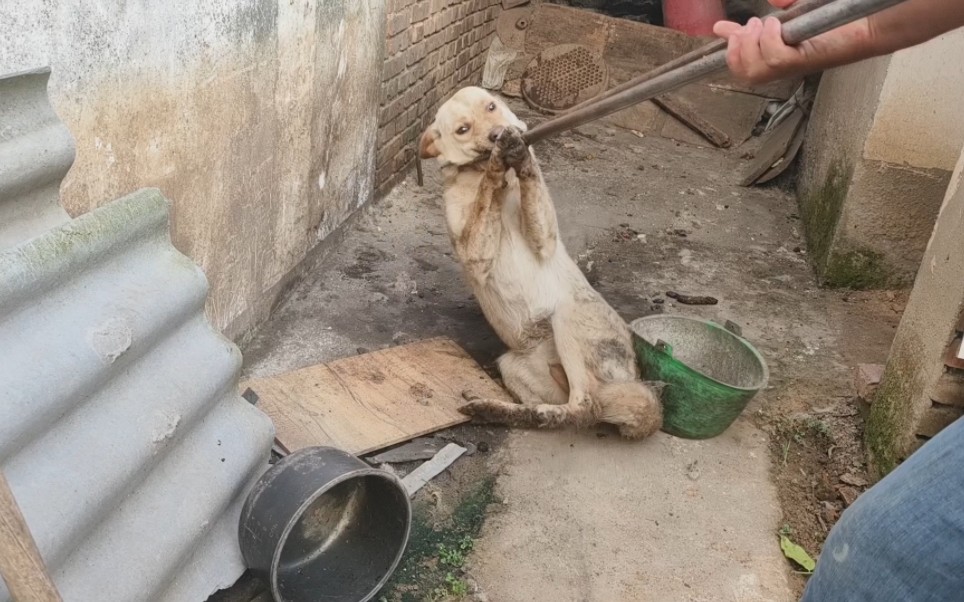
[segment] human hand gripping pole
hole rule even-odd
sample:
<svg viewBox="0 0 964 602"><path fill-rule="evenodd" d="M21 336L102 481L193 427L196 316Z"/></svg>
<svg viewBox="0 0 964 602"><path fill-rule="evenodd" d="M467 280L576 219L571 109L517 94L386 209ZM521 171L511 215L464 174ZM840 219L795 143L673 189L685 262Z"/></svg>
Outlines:
<svg viewBox="0 0 964 602"><path fill-rule="evenodd" d="M525 141L530 145L558 133L575 128L644 101L715 74L726 69L726 41L719 40L654 70L655 76L650 72L574 108L568 112L548 120L529 130L524 136ZM836 0L814 8L815 3L804 0L803 9L813 8L810 12L805 12L785 22L782 28L783 41L789 45L795 45L831 30L900 4L906 0ZM791 16L800 12L801 6L790 8ZM682 59L699 56L694 60L684 64Z"/></svg>

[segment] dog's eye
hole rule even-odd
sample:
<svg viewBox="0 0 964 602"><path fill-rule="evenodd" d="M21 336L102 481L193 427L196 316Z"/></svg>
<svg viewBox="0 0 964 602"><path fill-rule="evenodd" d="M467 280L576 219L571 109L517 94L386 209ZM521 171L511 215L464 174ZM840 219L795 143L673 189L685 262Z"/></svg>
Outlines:
<svg viewBox="0 0 964 602"><path fill-rule="evenodd" d="M456 130L456 134L461 135L462 135L466 133L470 130L470 126L466 125L462 125Z"/></svg>
<svg viewBox="0 0 964 602"><path fill-rule="evenodd" d="M493 102L488 105L487 110L490 112L495 111L496 107L496 104Z"/></svg>

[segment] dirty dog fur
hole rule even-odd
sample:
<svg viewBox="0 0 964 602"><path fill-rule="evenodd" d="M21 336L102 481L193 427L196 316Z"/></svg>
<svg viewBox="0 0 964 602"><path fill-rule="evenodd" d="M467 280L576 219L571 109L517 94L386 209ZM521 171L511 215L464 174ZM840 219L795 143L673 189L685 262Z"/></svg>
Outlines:
<svg viewBox="0 0 964 602"><path fill-rule="evenodd" d="M661 425L661 407L655 390L640 381L628 326L586 280L561 243L555 210L535 156L521 138L526 127L501 100L479 88L464 88L442 105L420 141L420 157L439 159L444 179L444 204L448 229L457 257L489 323L510 350L497 360L504 384L521 404L475 398L460 410L480 421L524 427L586 427L600 422L613 423L624 437L639 438L653 434Z"/></svg>

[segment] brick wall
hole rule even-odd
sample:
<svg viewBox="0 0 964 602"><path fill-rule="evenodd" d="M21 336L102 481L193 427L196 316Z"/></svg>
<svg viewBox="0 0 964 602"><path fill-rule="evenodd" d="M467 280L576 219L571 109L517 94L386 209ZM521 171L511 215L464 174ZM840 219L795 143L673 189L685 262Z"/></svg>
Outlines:
<svg viewBox="0 0 964 602"><path fill-rule="evenodd" d="M377 144L377 193L382 196L403 177L414 161L413 149L417 148L418 137L432 119L439 104L457 89L467 85L477 85L481 79L481 72L501 7L501 0L388 0L386 48Z"/></svg>

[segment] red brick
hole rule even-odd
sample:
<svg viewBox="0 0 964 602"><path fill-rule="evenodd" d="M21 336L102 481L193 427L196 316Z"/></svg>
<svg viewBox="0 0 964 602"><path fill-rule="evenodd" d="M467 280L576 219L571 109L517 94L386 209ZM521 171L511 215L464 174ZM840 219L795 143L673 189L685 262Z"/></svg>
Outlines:
<svg viewBox="0 0 964 602"><path fill-rule="evenodd" d="M441 101L462 86L477 83L501 6L501 0L388 0L389 13L385 46L386 55L381 90L380 126L377 133L376 178L378 195L384 194L401 179L412 164L411 147L426 125L431 122Z"/></svg>
<svg viewBox="0 0 964 602"><path fill-rule="evenodd" d="M410 34L403 32L389 39L389 44L388 51L390 55L394 56L405 51L411 44Z"/></svg>
<svg viewBox="0 0 964 602"><path fill-rule="evenodd" d="M402 112L406 107L403 103L403 96L395 98L395 99L385 106L384 111L384 119L388 120L392 120L402 113Z"/></svg>
<svg viewBox="0 0 964 602"><path fill-rule="evenodd" d="M408 29L409 39L411 44L414 45L421 43L424 37L424 22L413 25Z"/></svg>
<svg viewBox="0 0 964 602"><path fill-rule="evenodd" d="M394 36L408 28L411 22L411 15L409 10L404 11L393 15L388 19L388 25L387 34L390 36Z"/></svg>
<svg viewBox="0 0 964 602"><path fill-rule="evenodd" d="M430 0L419 0L413 7L411 21L415 23L422 21L428 17L431 13L431 4Z"/></svg>
<svg viewBox="0 0 964 602"><path fill-rule="evenodd" d="M392 78L398 74L403 70L404 66L403 58L398 56L394 56L385 61L383 68L383 80Z"/></svg>

